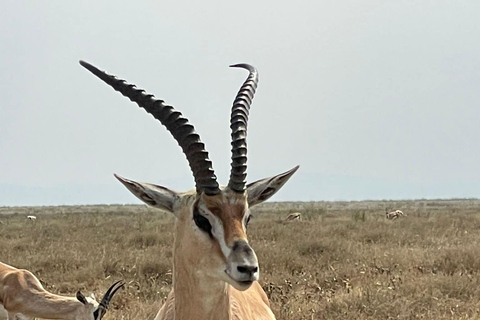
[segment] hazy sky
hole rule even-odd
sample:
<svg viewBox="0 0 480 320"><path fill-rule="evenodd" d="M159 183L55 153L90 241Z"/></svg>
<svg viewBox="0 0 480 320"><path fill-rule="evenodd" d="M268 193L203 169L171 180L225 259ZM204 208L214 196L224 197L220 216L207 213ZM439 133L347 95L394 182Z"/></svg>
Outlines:
<svg viewBox="0 0 480 320"><path fill-rule="evenodd" d="M179 109L195 126L206 145L221 185L227 183L230 167L230 109L236 93L247 75L245 70L227 68L230 64L242 62L253 64L259 70L260 82L250 115L248 142L249 146L249 182L277 174L298 164L302 167L272 200L341 200L478 197L480 188L480 107L480 1L470 1L277 1L129 1L33 1L5 0L0 15L0 206L109 203L139 203L113 176L113 172L135 180L161 184L177 190L191 189L194 185L187 162L176 142L157 121L81 67L77 61L83 59L144 89Z"/></svg>

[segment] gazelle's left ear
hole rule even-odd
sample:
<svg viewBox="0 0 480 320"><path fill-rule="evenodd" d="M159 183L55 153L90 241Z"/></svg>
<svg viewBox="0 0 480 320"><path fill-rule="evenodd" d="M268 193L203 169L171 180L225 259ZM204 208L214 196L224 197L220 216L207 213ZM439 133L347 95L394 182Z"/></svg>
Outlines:
<svg viewBox="0 0 480 320"><path fill-rule="evenodd" d="M299 166L297 166L292 169L286 172L280 174L273 177L262 179L254 182L247 185L247 190L248 198L247 196L248 203L250 207L265 201L275 194L289 179L294 173L298 170Z"/></svg>

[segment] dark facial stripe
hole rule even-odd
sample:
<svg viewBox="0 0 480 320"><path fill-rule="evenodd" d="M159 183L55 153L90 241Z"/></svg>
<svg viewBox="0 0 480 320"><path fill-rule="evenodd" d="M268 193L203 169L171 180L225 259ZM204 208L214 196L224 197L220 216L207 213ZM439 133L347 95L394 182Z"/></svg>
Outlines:
<svg viewBox="0 0 480 320"><path fill-rule="evenodd" d="M199 213L198 205L198 201L194 204L193 211L193 217L194 221L198 228L199 228L206 233L213 239L212 228L212 227L208 219Z"/></svg>

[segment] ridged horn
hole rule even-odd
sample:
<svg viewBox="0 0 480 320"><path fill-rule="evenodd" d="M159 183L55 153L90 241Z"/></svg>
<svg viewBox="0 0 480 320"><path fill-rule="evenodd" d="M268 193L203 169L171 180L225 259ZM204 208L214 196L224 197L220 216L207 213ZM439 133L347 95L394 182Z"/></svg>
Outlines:
<svg viewBox="0 0 480 320"><path fill-rule="evenodd" d="M194 128L182 114L171 106L165 104L163 100L156 99L154 95L148 94L143 90L138 88L134 85L98 69L87 62L81 61L79 63L114 89L137 104L144 109L163 124L179 144L187 158L195 180L197 193L204 192L208 195L217 195L220 191L219 186L210 160L204 144L200 141L200 136L196 133Z"/></svg>
<svg viewBox="0 0 480 320"><path fill-rule="evenodd" d="M230 124L232 141L232 156L230 180L229 179L228 187L235 192L239 193L243 193L245 190L247 171L247 145L246 141L248 121L249 111L252 100L253 100L259 79L257 70L253 66L246 64L237 64L229 66L247 69L249 71L249 75L238 92L232 107Z"/></svg>
<svg viewBox="0 0 480 320"><path fill-rule="evenodd" d="M105 314L108 308L110 301L115 294L119 289L125 285L124 281L119 280L110 286L106 293L104 295L98 307L94 312L94 320L101 320Z"/></svg>
<svg viewBox="0 0 480 320"><path fill-rule="evenodd" d="M108 306L112 298L119 289L125 285L125 284L121 279L113 284L112 284L104 295L99 305L106 309Z"/></svg>

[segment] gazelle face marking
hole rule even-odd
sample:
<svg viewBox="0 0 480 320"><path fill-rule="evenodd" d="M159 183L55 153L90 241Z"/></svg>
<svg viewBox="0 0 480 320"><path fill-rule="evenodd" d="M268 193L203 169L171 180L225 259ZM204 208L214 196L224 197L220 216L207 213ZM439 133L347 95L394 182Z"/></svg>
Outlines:
<svg viewBox="0 0 480 320"><path fill-rule="evenodd" d="M248 243L246 232L246 222L249 215L248 206L245 200L245 196L234 193L229 190L223 190L220 196L202 196L194 206L193 211L198 210L197 214L208 220L211 226L211 241L216 241L223 256L224 266L223 271L227 277L223 279L239 290L245 290L249 288L251 284L259 278L259 274L258 261L255 253Z"/></svg>

